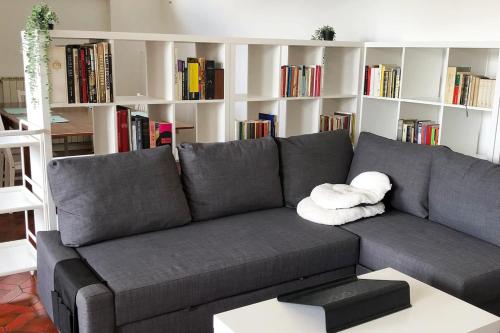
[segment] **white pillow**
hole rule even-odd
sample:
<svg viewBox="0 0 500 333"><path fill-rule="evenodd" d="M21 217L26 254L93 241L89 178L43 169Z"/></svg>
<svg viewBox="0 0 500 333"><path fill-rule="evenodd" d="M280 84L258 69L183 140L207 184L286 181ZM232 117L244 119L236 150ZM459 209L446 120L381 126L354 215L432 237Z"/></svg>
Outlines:
<svg viewBox="0 0 500 333"><path fill-rule="evenodd" d="M386 193L390 190L392 186L388 177L382 173L374 171L362 173L352 180L351 185L339 184L330 184L326 183L315 187L312 191L310 196L313 202L319 206L326 209L339 209L355 207L361 204L374 204L382 200Z"/></svg>

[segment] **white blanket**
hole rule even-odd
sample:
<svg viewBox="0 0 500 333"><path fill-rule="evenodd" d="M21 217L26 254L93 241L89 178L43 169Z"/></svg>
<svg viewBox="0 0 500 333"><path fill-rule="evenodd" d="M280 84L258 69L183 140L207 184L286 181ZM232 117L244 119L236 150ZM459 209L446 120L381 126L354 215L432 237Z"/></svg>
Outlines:
<svg viewBox="0 0 500 333"><path fill-rule="evenodd" d="M359 206L345 209L326 209L316 205L310 197L307 197L300 201L297 207L297 213L304 219L317 223L329 225L340 225L357 220L362 218L369 217L384 213L385 209L384 203L380 202L374 205Z"/></svg>
<svg viewBox="0 0 500 333"><path fill-rule="evenodd" d="M353 179L351 185L337 184L323 184L314 188L310 196L300 201L297 207L297 213L304 219L317 223L329 225L340 225L360 219L381 214L385 211L385 206L381 201L392 186L388 177L383 173L371 171L362 173Z"/></svg>
<svg viewBox="0 0 500 333"><path fill-rule="evenodd" d="M351 185L339 184L323 184L315 187L311 193L311 199L319 206L326 209L333 209L350 208L362 204L375 204L382 200L385 195L391 188L391 184L389 178L385 174L378 172L371 171L362 173L352 180Z"/></svg>

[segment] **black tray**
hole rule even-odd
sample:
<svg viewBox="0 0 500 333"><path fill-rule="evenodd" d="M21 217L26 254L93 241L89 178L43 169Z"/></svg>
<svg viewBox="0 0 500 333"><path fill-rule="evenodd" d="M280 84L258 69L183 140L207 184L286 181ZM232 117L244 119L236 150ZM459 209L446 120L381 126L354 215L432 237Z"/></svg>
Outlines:
<svg viewBox="0 0 500 333"><path fill-rule="evenodd" d="M374 280L353 278L341 281L286 294L278 297L279 301L284 302L322 307L325 311L326 329L328 333L335 332L393 313L411 306L409 286L406 281Z"/></svg>

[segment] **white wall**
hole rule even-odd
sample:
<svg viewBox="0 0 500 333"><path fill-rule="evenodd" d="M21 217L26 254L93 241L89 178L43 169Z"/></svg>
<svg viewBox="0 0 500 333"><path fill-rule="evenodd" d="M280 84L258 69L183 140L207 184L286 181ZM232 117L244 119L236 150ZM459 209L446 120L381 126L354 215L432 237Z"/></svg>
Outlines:
<svg viewBox="0 0 500 333"><path fill-rule="evenodd" d="M209 34L228 36L274 37L281 38L300 38L309 39L313 31L319 26L327 24L334 26L339 40L367 40L371 41L412 40L418 41L427 40L500 40L499 0L330 0L172 0L171 10L165 13L170 33Z"/></svg>
<svg viewBox="0 0 500 333"><path fill-rule="evenodd" d="M41 1L33 0L0 0L0 20L1 24L0 33L0 77L5 76L23 76L22 57L21 48L20 33L24 28L26 17L30 14L32 6ZM109 10L109 0L46 0L45 3L55 10L60 19L60 23L55 26L59 29L84 30L108 30L110 25Z"/></svg>

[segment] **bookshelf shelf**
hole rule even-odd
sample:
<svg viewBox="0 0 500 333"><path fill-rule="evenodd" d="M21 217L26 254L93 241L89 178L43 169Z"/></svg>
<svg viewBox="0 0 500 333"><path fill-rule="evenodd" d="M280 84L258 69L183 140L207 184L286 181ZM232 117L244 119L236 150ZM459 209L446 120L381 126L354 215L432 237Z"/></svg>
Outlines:
<svg viewBox="0 0 500 333"><path fill-rule="evenodd" d="M23 272L36 270L36 251L27 239L15 241L0 243L0 258L2 258L2 264L0 267L0 276L4 276Z"/></svg>
<svg viewBox="0 0 500 333"><path fill-rule="evenodd" d="M398 98L385 97L377 96L373 96L363 95L363 98L367 99L380 100L385 101L398 102L401 100Z"/></svg>
<svg viewBox="0 0 500 333"><path fill-rule="evenodd" d="M39 209L43 208L43 202L39 199L31 192L24 186L14 186L12 187L6 187L0 188L0 214L12 213L21 211Z"/></svg>
<svg viewBox="0 0 500 333"><path fill-rule="evenodd" d="M479 107L471 106L467 106L452 104L444 104L444 107L449 108L454 108L459 109L476 111L487 112L492 112L494 111L490 108Z"/></svg>
<svg viewBox="0 0 500 333"><path fill-rule="evenodd" d="M406 103L421 104L430 105L434 105L439 106L443 104L441 101L434 101L430 99L420 98L401 98L400 101Z"/></svg>
<svg viewBox="0 0 500 333"><path fill-rule="evenodd" d="M226 101L223 99L214 99L210 100L178 100L172 103L179 104L199 104L218 103L223 103Z"/></svg>

